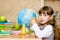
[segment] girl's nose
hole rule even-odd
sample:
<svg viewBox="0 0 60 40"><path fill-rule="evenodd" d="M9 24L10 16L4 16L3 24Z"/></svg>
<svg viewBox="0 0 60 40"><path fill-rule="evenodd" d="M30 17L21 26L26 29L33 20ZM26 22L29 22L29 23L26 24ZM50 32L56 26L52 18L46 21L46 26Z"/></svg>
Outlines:
<svg viewBox="0 0 60 40"><path fill-rule="evenodd" d="M43 18L44 17L42 13L41 18Z"/></svg>

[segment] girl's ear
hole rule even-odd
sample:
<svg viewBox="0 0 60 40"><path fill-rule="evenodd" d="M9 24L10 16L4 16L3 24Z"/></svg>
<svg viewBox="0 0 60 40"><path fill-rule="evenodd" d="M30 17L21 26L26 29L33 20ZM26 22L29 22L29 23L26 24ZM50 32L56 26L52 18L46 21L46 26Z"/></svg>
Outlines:
<svg viewBox="0 0 60 40"><path fill-rule="evenodd" d="M55 12L50 18L51 21L55 15Z"/></svg>

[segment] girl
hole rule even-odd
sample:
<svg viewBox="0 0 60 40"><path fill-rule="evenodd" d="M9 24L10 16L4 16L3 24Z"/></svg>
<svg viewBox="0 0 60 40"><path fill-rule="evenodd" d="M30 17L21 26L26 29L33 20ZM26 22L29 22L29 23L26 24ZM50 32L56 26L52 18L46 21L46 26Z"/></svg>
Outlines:
<svg viewBox="0 0 60 40"><path fill-rule="evenodd" d="M54 16L54 12L52 8L47 6L42 7L39 11L38 16L38 25L35 19L33 18L31 21L31 27L29 27L33 30L34 30L36 37L41 38L45 40L54 40L53 36L54 37L53 27L54 25L53 26L54 22L54 18L53 20Z"/></svg>

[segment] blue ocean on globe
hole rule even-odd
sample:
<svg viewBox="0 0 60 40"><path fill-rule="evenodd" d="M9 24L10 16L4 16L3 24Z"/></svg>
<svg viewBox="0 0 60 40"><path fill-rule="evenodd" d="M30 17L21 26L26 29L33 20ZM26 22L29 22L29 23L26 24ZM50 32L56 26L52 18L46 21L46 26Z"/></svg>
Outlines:
<svg viewBox="0 0 60 40"><path fill-rule="evenodd" d="M30 8L30 9L25 8L21 10L18 15L18 23L22 26L24 23L26 26L27 27L31 26L30 25L30 20L33 18L37 18L37 14L35 10L34 12L34 9Z"/></svg>

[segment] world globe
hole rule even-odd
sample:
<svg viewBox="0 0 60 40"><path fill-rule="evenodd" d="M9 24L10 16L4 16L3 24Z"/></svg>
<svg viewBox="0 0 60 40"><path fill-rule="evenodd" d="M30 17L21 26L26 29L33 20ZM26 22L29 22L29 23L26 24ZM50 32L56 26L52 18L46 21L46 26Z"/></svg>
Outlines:
<svg viewBox="0 0 60 40"><path fill-rule="evenodd" d="M30 20L33 18L37 18L37 14L35 10L31 8L30 9L26 8L25 8L21 10L18 15L18 23L22 26L24 23L26 26L26 27L30 26Z"/></svg>

